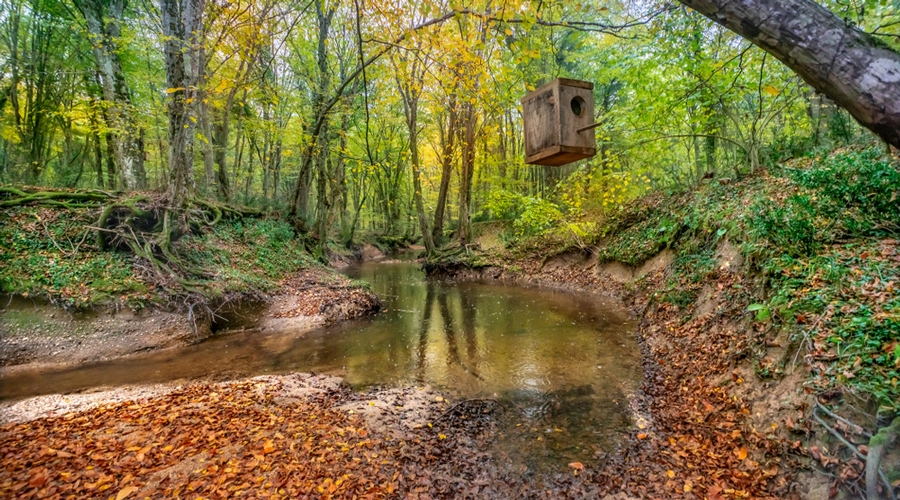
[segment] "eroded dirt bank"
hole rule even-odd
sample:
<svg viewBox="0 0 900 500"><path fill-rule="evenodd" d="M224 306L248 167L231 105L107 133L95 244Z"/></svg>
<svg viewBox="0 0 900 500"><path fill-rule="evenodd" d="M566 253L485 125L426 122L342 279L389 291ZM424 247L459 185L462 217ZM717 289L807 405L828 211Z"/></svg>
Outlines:
<svg viewBox="0 0 900 500"><path fill-rule="evenodd" d="M317 269L308 269L295 274L284 280L277 293L268 296L256 295L251 298L224 300L211 306L211 314L202 315L188 311L175 312L153 308L136 311L123 307L98 308L82 312L71 312L48 303L21 297L6 297L0 310L0 375L14 370L31 369L39 365L75 364L125 356L132 354L200 342L216 333L240 328L275 329L295 332L309 330L331 323L376 312L381 304L375 295L343 276Z"/></svg>

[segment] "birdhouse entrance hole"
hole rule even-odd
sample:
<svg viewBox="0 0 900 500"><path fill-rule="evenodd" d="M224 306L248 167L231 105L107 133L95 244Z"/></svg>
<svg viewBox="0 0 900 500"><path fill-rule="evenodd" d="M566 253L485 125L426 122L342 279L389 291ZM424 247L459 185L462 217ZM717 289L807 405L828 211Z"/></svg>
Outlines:
<svg viewBox="0 0 900 500"><path fill-rule="evenodd" d="M573 113L577 116L581 116L583 111L583 107L586 101L580 96L576 96L571 99L570 105Z"/></svg>
<svg viewBox="0 0 900 500"><path fill-rule="evenodd" d="M593 95L593 84L589 82L558 78L528 94L522 99L524 123L526 163L538 165L559 166L594 156L596 152L595 134L589 131L597 125L593 123L594 108Z"/></svg>

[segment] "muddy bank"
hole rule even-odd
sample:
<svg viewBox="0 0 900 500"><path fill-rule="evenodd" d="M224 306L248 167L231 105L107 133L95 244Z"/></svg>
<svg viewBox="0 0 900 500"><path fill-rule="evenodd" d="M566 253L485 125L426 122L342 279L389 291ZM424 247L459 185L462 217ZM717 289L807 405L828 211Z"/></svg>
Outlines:
<svg viewBox="0 0 900 500"><path fill-rule="evenodd" d="M329 265L335 269L339 269L367 262L380 262L389 263L403 261L413 260L425 250L424 246L416 245L403 246L384 251L377 246L367 243L355 248L339 252L329 249L328 255Z"/></svg>
<svg viewBox="0 0 900 500"><path fill-rule="evenodd" d="M645 278L656 275L664 271L674 261L674 254L667 250L640 266L634 267L616 262L600 263L593 252L571 251L545 258L535 258L517 259L498 257L492 258L490 264L474 267L458 262L425 265L426 272L433 277L466 280L486 280L530 286L538 286L577 292L585 291L631 302L639 299L634 285Z"/></svg>
<svg viewBox="0 0 900 500"><path fill-rule="evenodd" d="M376 261L385 259L386 255L381 249L371 244L364 244L364 245L347 250L343 252L336 252L330 249L328 254L329 266L336 268L342 268L368 261Z"/></svg>
<svg viewBox="0 0 900 500"><path fill-rule="evenodd" d="M804 418L814 401L802 388L806 369L800 365L788 377L757 377L761 363L780 364L793 353L787 333L764 331L762 326L753 323L746 309L755 282L740 272L741 264L738 250L726 241L715 252L716 269L703 283L686 285L676 301L671 289L673 253L664 251L638 267L600 261L592 253L570 252L542 259L494 259L490 265L474 269L459 265L433 269L431 274L456 279L494 280L604 294L621 299L640 319L639 338L642 346L644 375L637 411L647 417L631 434L629 444L603 467L591 471L591 480L605 493L621 492L641 497L729 498L735 495L756 498L817 498L830 481L827 476L806 472L815 466L807 461L810 447L816 444L816 434ZM862 463L849 472L862 473Z"/></svg>
<svg viewBox="0 0 900 500"><path fill-rule="evenodd" d="M0 305L0 373L38 365L76 364L125 356L132 354L201 342L212 335L245 328L276 329L295 332L309 330L328 324L377 312L381 303L374 294L342 276L320 270L306 270L286 279L276 294L246 298L236 297L210 306L211 314L199 314L192 311L173 311L151 308L135 311L125 307L109 306L74 312L31 298L7 297Z"/></svg>

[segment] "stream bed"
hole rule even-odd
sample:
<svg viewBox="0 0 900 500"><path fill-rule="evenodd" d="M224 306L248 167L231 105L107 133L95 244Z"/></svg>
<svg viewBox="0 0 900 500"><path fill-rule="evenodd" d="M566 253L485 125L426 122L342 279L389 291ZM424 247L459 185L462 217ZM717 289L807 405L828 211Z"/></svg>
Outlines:
<svg viewBox="0 0 900 500"><path fill-rule="evenodd" d="M368 282L384 303L383 313L304 333L250 330L222 334L195 345L102 362L13 373L0 379L0 401L45 394L74 392L94 388L195 379L219 380L296 371L338 375L355 388L389 385L432 386L460 399L480 398L494 400L502 405L497 451L514 462L534 466L580 461L591 462L612 451L623 432L633 425L629 402L641 384L641 356L635 333L637 325L622 306L594 295L491 283L428 280L414 262L364 263L344 270L348 276Z"/></svg>

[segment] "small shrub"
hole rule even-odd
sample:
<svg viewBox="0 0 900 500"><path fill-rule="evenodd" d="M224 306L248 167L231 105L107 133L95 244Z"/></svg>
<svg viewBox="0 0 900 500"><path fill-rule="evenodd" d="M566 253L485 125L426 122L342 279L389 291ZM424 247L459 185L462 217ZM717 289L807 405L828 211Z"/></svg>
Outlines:
<svg viewBox="0 0 900 500"><path fill-rule="evenodd" d="M513 223L517 236L521 237L530 236L538 236L544 234L563 218L563 215L556 204L540 198L529 197L524 200L522 213L518 217Z"/></svg>
<svg viewBox="0 0 900 500"><path fill-rule="evenodd" d="M491 193L483 206L484 211L490 213L494 219L499 219L506 220L515 218L523 211L525 203L525 197L502 189L491 191Z"/></svg>
<svg viewBox="0 0 900 500"><path fill-rule="evenodd" d="M777 248L783 253L796 257L806 256L820 248L822 237L817 234L816 223L817 209L813 204L809 196L796 194L791 196L782 204L766 200L755 205L752 211L756 214L751 221L753 235L758 238L769 240L773 247Z"/></svg>
<svg viewBox="0 0 900 500"><path fill-rule="evenodd" d="M897 166L880 157L881 152L874 148L859 152L844 152L827 158L814 168L792 171L792 177L799 186L818 192L817 209L823 216L835 219L847 235L860 236L899 231L896 223L900 218L900 171Z"/></svg>

